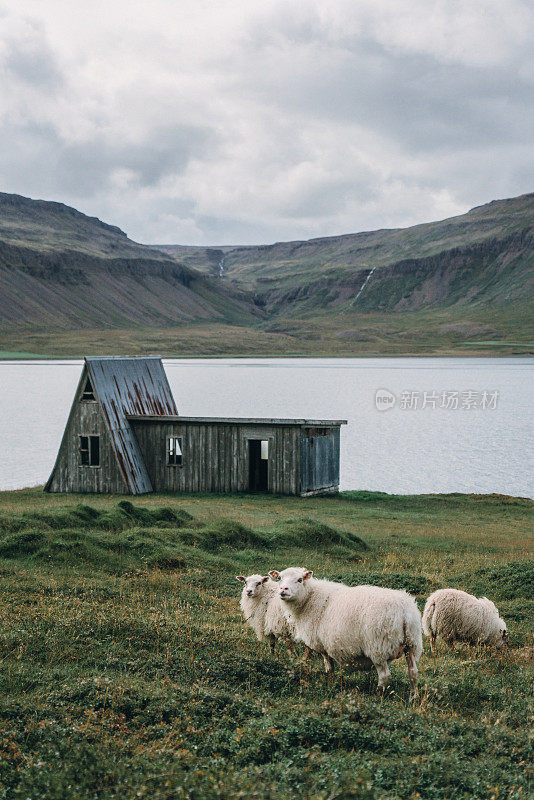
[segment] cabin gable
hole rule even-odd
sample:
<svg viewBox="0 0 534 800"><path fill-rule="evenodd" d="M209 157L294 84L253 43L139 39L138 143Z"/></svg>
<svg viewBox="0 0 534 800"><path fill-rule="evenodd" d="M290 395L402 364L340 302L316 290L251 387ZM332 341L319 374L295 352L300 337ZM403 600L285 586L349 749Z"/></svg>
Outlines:
<svg viewBox="0 0 534 800"><path fill-rule="evenodd" d="M73 402L55 465L45 490L51 492L108 493L121 494L130 493L118 463L113 443L97 396L91 382L94 400L88 396L87 383L90 379L85 365ZM95 443L90 437L98 437L98 464L95 464ZM88 458L84 458L82 437L87 438L87 450Z"/></svg>

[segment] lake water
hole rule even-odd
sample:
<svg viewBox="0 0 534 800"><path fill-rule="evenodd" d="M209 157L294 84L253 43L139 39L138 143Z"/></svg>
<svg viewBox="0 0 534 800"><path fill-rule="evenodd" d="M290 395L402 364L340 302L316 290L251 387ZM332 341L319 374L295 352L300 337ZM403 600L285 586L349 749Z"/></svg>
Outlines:
<svg viewBox="0 0 534 800"><path fill-rule="evenodd" d="M341 489L377 490L395 493L455 492L496 493L532 497L534 493L532 402L534 394L534 359L418 358L351 359L184 359L163 361L180 414L195 416L249 416L348 419L341 433ZM51 471L82 367L82 361L0 362L0 440L3 448L0 463L0 489L20 488L44 483Z"/></svg>

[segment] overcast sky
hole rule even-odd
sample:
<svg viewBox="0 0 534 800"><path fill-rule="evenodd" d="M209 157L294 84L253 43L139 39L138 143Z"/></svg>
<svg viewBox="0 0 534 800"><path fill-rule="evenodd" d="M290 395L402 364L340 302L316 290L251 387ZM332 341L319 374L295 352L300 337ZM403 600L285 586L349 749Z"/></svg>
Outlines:
<svg viewBox="0 0 534 800"><path fill-rule="evenodd" d="M135 240L148 243L214 244L261 243L415 224L461 213L478 204L534 190L533 108L534 60L534 8L532 0L117 0L0 0L0 189L37 198L59 200L123 228Z"/></svg>

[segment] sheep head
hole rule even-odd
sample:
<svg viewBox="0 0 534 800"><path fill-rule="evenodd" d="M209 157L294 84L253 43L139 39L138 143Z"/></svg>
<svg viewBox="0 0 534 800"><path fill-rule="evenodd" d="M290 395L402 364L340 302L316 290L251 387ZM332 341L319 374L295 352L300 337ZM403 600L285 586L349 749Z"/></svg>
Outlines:
<svg viewBox="0 0 534 800"><path fill-rule="evenodd" d="M292 603L294 602L298 604L304 601L308 595L309 589L309 580L313 575L312 571L302 568L296 568L292 567L285 570L280 573L276 573L279 577L280 584L279 593L280 598L285 602Z"/></svg>
<svg viewBox="0 0 534 800"><path fill-rule="evenodd" d="M259 597L262 593L264 586L269 579L269 576L263 576L258 574L254 574L247 577L240 575L235 577L237 580L245 584L243 588L243 594L248 597Z"/></svg>

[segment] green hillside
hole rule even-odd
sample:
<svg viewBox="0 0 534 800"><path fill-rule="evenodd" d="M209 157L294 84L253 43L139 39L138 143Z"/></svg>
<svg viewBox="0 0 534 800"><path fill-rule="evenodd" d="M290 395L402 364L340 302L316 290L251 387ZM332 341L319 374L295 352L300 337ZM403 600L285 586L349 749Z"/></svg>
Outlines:
<svg viewBox="0 0 534 800"><path fill-rule="evenodd" d="M424 224L405 229L382 230L251 247L198 248L167 245L158 248L178 258L185 264L211 274L217 273L220 259L224 257L224 275L231 280L263 290L276 282L277 287L293 286L326 277L348 277L358 271L389 266L409 260L421 260L458 250L463 251L483 244L502 249L509 246L523 248L525 238L532 251L532 236L534 232L534 193L515 198L495 201L473 209L466 214L441 221Z"/></svg>
<svg viewBox="0 0 534 800"><path fill-rule="evenodd" d="M207 321L251 323L259 313L249 297L242 292L180 264L158 251L133 242L120 229L85 215L60 203L33 200L15 195L0 194L0 330L5 332L50 330L57 331L93 328L114 329L135 325L165 327L187 322Z"/></svg>
<svg viewBox="0 0 534 800"><path fill-rule="evenodd" d="M5 358L16 354L78 356L84 353L162 353L166 355L473 355L534 353L534 194L492 202L458 217L405 229L385 230L252 247L219 247L143 246L132 241L121 230L59 203L31 199L0 193L0 351Z"/></svg>
<svg viewBox="0 0 534 800"><path fill-rule="evenodd" d="M15 246L34 249L40 252L53 253L74 251L102 258L139 257L142 252L144 258L150 254L150 258L161 261L166 260L160 251L148 248L131 241L123 231L96 218L87 216L73 208L58 202L31 199L19 195L0 193L0 240Z"/></svg>

